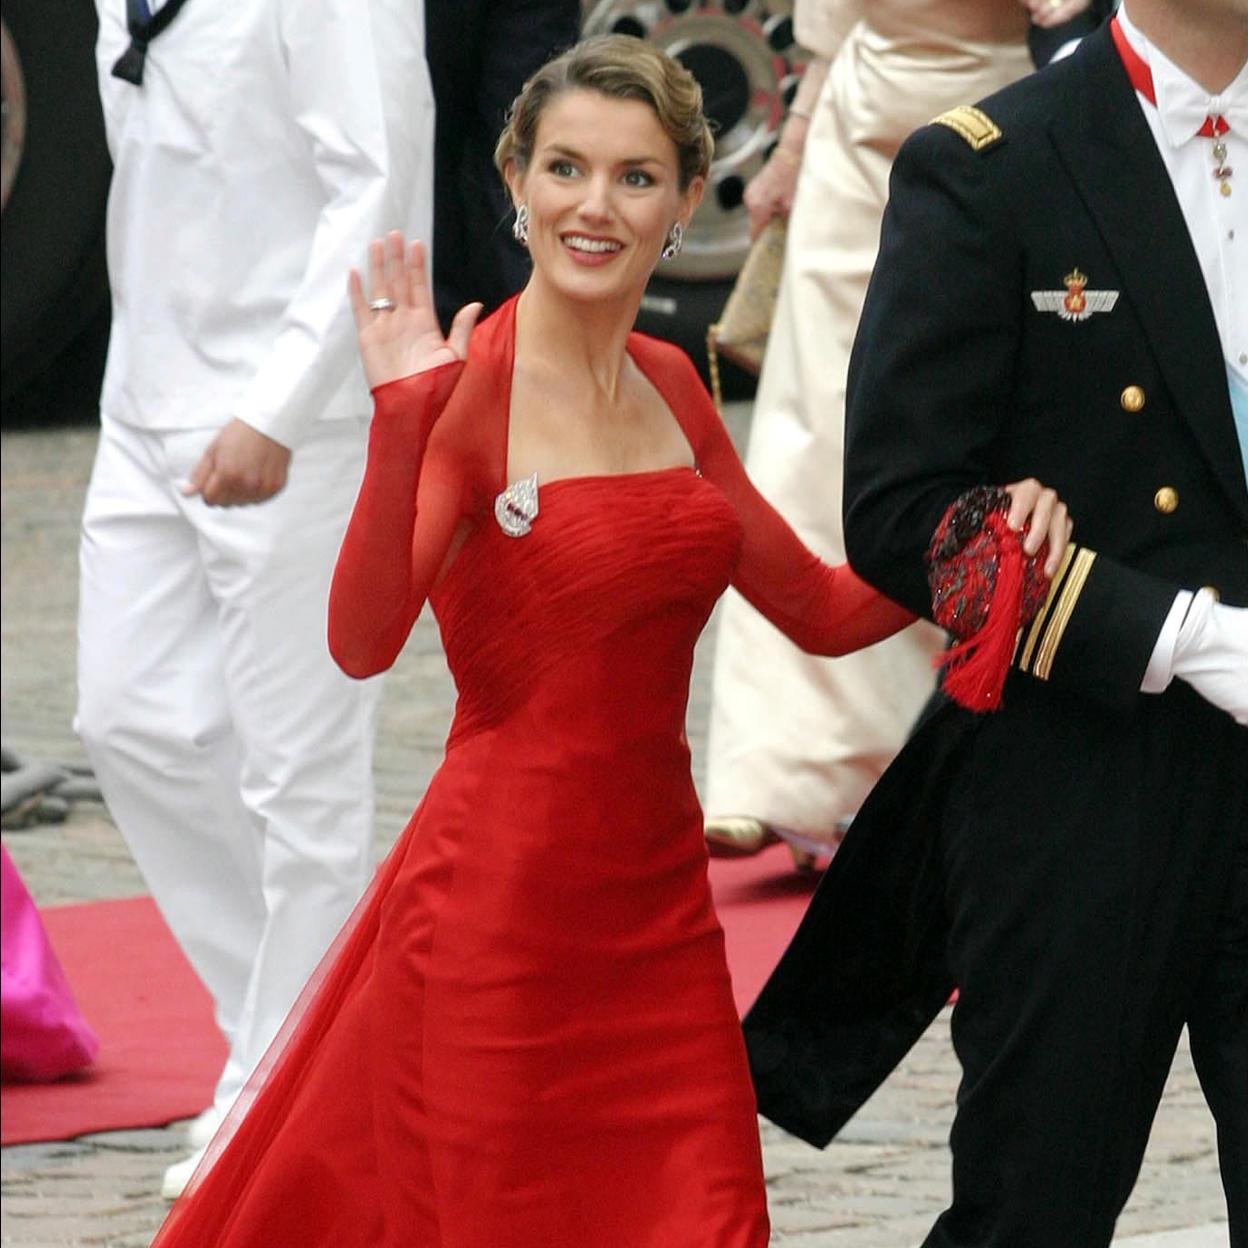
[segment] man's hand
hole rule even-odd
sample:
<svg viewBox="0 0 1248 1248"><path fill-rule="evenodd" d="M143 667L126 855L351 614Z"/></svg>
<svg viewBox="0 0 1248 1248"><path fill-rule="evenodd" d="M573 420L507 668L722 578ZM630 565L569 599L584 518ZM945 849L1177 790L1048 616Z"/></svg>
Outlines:
<svg viewBox="0 0 1248 1248"><path fill-rule="evenodd" d="M206 505L225 507L260 503L276 495L286 484L291 453L289 449L238 419L232 419L209 444L195 467L183 492L187 496L199 495Z"/></svg>

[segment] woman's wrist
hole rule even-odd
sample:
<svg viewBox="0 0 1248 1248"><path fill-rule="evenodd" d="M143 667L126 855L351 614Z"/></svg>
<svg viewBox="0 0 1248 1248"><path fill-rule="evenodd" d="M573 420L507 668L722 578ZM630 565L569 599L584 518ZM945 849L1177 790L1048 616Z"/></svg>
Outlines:
<svg viewBox="0 0 1248 1248"><path fill-rule="evenodd" d="M456 370L454 374L456 379L463 366L463 360L444 360L432 365L423 367L370 383L369 389L375 400L380 392L390 387L399 387L404 383L415 384L419 378L427 382L441 382L446 379L434 376L446 370Z"/></svg>
<svg viewBox="0 0 1248 1248"><path fill-rule="evenodd" d="M808 119L791 112L770 155L793 167L799 167L801 163L809 124Z"/></svg>
<svg viewBox="0 0 1248 1248"><path fill-rule="evenodd" d="M790 111L780 133L780 144L793 150L800 154L805 145L810 125L809 117L800 113Z"/></svg>
<svg viewBox="0 0 1248 1248"><path fill-rule="evenodd" d="M380 382L370 389L374 404L374 426L397 424L420 427L431 426L446 405L464 367L463 361L455 361Z"/></svg>
<svg viewBox="0 0 1248 1248"><path fill-rule="evenodd" d="M790 118L800 118L808 123L816 109L828 71L829 63L825 58L815 57L810 60L790 105L788 114Z"/></svg>

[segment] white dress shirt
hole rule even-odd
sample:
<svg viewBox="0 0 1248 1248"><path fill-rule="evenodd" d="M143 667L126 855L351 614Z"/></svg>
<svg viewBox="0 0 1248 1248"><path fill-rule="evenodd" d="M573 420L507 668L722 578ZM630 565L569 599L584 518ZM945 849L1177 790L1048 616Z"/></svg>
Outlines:
<svg viewBox="0 0 1248 1248"><path fill-rule="evenodd" d="M1118 19L1129 44L1152 71L1157 104L1136 93L1172 183L1191 236L1209 294L1226 362L1242 381L1248 382L1248 62L1224 91L1214 97L1156 49L1130 20L1129 2L1118 9ZM1224 115L1231 128L1223 138L1228 150L1224 163L1234 169L1230 195L1223 196L1213 175L1212 139L1196 134L1208 115Z"/></svg>
<svg viewBox="0 0 1248 1248"><path fill-rule="evenodd" d="M286 446L295 446L312 419L358 417L370 411L345 290L348 268L362 265L368 240L393 227L428 241L431 227L433 100L424 54L423 5L417 0L191 0L149 48L140 87L111 76L111 67L127 46L124 0L99 0L98 70L107 135L114 166L107 216L107 253L113 293L113 327L101 401L102 413L131 425L155 430L219 427L235 416Z"/></svg>
<svg viewBox="0 0 1248 1248"><path fill-rule="evenodd" d="M1242 381L1248 379L1248 63L1221 95L1213 96L1162 54L1131 21L1126 3L1118 8L1117 19L1129 44L1152 71L1156 104L1137 91L1137 97L1175 191L1204 277L1228 369ZM1155 645L1141 688L1143 692L1159 693L1169 686L1176 640L1193 595L1186 591L1178 593ZM1223 196L1213 175L1212 139L1197 134L1210 114L1224 116L1232 129L1223 137L1228 149L1225 163L1242 171L1239 185L1232 180L1232 194Z"/></svg>

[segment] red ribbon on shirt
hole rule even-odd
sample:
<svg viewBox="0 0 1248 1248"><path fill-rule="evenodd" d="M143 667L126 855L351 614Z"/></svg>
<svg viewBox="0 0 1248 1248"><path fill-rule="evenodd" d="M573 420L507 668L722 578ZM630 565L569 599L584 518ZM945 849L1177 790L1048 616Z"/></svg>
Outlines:
<svg viewBox="0 0 1248 1248"><path fill-rule="evenodd" d="M1156 107L1156 93L1151 68L1138 54L1131 45L1121 27L1116 14L1110 23L1111 35L1133 88ZM1222 115L1209 115L1196 133L1202 137L1217 138L1229 131L1230 125Z"/></svg>

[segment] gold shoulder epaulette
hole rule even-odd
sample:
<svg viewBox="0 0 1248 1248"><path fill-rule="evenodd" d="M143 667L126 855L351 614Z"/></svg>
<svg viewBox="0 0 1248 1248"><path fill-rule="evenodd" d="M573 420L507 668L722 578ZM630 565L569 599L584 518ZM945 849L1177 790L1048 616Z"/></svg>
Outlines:
<svg viewBox="0 0 1248 1248"><path fill-rule="evenodd" d="M932 124L940 124L952 129L975 151L981 151L995 144L1003 138L1003 132L989 116L980 109L971 105L960 105L934 118Z"/></svg>

